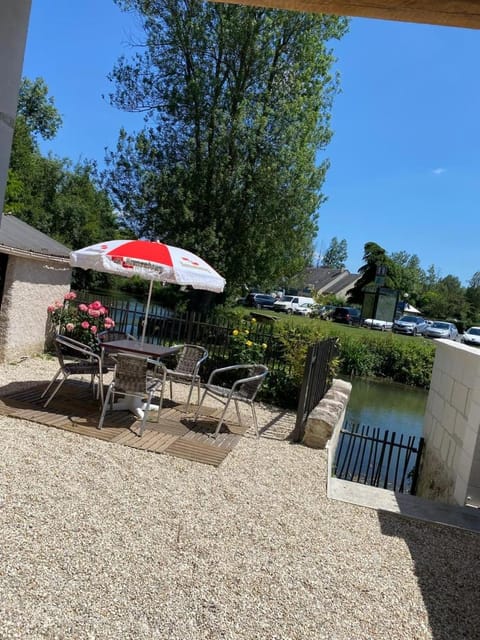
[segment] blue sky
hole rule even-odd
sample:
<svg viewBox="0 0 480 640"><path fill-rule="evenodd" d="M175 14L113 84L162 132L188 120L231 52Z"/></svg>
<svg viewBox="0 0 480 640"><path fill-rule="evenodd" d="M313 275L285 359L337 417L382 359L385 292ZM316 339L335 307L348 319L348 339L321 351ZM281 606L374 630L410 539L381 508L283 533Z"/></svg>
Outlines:
<svg viewBox="0 0 480 640"><path fill-rule="evenodd" d="M424 269L433 264L442 277L453 273L465 284L480 267L479 238L480 224L480 89L477 70L480 57L480 31L362 19L352 19L349 33L339 42L333 43L343 92L336 98L332 113L333 140L321 158L328 157L331 165L323 191L329 200L321 207L317 251L324 252L334 236L348 241L347 268L355 272L362 264L364 243L374 240L390 253L402 250L418 255ZM85 158L103 162L106 147L114 148L120 126L136 131L141 125L140 116L114 110L102 96L112 90L106 77L119 55L129 53L128 39L137 28L131 15L124 14L109 0L84 0L74 3L51 0L33 0L23 73L31 79L42 75L63 117L63 126L56 138L41 147L74 161Z"/></svg>

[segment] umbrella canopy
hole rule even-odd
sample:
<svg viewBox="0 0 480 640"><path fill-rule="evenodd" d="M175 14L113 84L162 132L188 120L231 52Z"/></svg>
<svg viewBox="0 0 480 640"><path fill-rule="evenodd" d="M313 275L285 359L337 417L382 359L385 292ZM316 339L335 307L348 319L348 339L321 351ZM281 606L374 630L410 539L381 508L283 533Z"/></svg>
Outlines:
<svg viewBox="0 0 480 640"><path fill-rule="evenodd" d="M125 277L132 277L136 275L150 281L150 285L145 315L142 339L142 343L145 335L153 283L155 281L183 286L190 286L194 288L219 293L223 291L226 283L225 279L201 258L188 251L161 243L142 240L111 240L70 252L70 263L72 267L95 270L101 272L116 274Z"/></svg>

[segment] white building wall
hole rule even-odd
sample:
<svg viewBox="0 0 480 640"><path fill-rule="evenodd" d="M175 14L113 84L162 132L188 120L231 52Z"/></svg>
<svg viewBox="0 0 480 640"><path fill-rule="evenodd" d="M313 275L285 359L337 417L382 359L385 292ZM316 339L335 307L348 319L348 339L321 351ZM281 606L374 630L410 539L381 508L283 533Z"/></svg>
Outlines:
<svg viewBox="0 0 480 640"><path fill-rule="evenodd" d="M425 450L420 475L418 494L424 497L459 505L471 504L480 507L480 349L447 340L436 340L437 346L424 423Z"/></svg>
<svg viewBox="0 0 480 640"><path fill-rule="evenodd" d="M63 300L63 295L70 290L71 270L67 265L45 259L45 261L32 260L9 255L3 298L0 310L0 361L13 361L23 356L44 353L48 327L47 318L47 307L56 300Z"/></svg>

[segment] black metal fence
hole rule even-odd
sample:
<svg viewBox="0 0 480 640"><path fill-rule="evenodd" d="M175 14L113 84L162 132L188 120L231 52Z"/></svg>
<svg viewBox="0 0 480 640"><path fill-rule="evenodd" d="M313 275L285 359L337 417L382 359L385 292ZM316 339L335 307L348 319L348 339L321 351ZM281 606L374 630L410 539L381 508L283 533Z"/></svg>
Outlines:
<svg viewBox="0 0 480 640"><path fill-rule="evenodd" d="M301 441L304 435L306 423L310 413L317 405L323 397L331 384L331 363L338 353L337 341L334 337L309 345L306 359L303 379L297 411L296 422L295 428L292 434L292 439L295 443Z"/></svg>
<svg viewBox="0 0 480 640"><path fill-rule="evenodd" d="M202 370L202 375L206 377L211 369L228 360L230 351L230 339L234 331L239 325L239 321L223 317L216 313L174 312L156 304L152 304L149 310L145 335L145 340L150 343L165 345L184 343L200 344L208 350L209 358ZM134 300L124 300L102 295L101 301L109 310L109 315L115 320L115 328L120 331L124 331L138 337L142 335L145 316L145 304ZM283 358L284 348L282 343L273 333L273 324L258 322L250 327L249 339L257 343L266 345L263 363L273 372L279 369L288 373L290 368ZM81 300L87 302L94 300L96 296L87 292L77 293Z"/></svg>
<svg viewBox="0 0 480 640"><path fill-rule="evenodd" d="M423 444L423 438L414 436L408 436L362 425L347 424L341 431L337 449L334 467L334 475L338 478L404 493L415 494Z"/></svg>

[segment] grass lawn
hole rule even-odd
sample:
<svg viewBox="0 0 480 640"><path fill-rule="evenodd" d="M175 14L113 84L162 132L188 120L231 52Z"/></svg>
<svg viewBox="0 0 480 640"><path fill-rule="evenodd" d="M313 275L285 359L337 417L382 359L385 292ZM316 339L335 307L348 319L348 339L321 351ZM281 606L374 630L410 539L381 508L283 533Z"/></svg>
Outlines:
<svg viewBox="0 0 480 640"><path fill-rule="evenodd" d="M256 317L258 321L272 319L276 324L278 323L286 327L303 327L317 331L326 337L365 336L379 340L390 340L427 342L434 345L434 341L429 340L420 336L415 337L399 334L394 334L390 331L383 331L362 327L348 325L341 323L297 315L282 313L276 313L267 309L255 310L248 310L243 307L238 307L245 313L245 317Z"/></svg>

